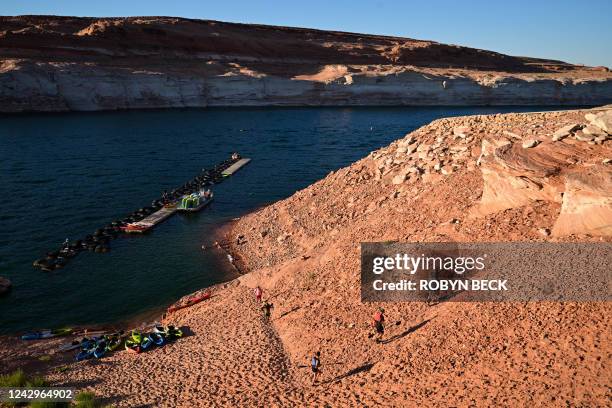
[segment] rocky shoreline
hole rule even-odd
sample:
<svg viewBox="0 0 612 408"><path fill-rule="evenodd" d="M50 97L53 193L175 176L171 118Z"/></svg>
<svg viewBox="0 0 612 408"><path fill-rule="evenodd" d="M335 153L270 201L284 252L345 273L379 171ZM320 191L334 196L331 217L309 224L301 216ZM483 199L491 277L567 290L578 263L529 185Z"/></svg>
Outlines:
<svg viewBox="0 0 612 408"><path fill-rule="evenodd" d="M88 18L45 16L0 17L0 112L72 111L229 106L337 106L446 105L450 106L487 105L600 105L612 102L612 74L607 67L588 67L541 59L509 56L489 51L406 38L164 17Z"/></svg>
<svg viewBox="0 0 612 408"><path fill-rule="evenodd" d="M226 231L231 250L247 273L237 279L216 287L210 300L174 313L167 322L186 327L194 334L166 347L143 354L114 353L102 360L71 364L61 373L50 370L49 377L57 385L80 384L99 393L116 406L212 406L342 406L453 405L487 405L603 406L608 398L607 363L610 353L610 302L441 303L431 304L418 302L386 304L387 328L383 343L372 342L370 318L377 305L360 302L359 242L376 241L485 241L612 242L610 203L612 196L610 122L611 108L587 110L469 116L436 120L287 198L240 218ZM312 386L307 358L318 349L322 354L321 384ZM264 298L275 304L271 319L266 319L252 293L258 284L264 291ZM16 346L0 342L0 357L16 353ZM133 372L151 373L133 382Z"/></svg>
<svg viewBox="0 0 612 408"><path fill-rule="evenodd" d="M11 289L12 285L12 282L8 279L0 276L0 296L7 294Z"/></svg>

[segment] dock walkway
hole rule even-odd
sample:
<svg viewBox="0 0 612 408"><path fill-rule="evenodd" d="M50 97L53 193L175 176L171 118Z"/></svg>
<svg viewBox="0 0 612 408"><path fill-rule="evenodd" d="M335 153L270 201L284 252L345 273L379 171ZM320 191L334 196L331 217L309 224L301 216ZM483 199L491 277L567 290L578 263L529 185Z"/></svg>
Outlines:
<svg viewBox="0 0 612 408"><path fill-rule="evenodd" d="M250 162L252 160L249 158L244 158L239 160L235 163L222 172L222 175L225 177L229 176L233 174L241 168Z"/></svg>
<svg viewBox="0 0 612 408"><path fill-rule="evenodd" d="M160 223L172 215L177 211L177 207L164 207L140 221L130 224L130 225L141 228L144 230L148 230L157 224Z"/></svg>

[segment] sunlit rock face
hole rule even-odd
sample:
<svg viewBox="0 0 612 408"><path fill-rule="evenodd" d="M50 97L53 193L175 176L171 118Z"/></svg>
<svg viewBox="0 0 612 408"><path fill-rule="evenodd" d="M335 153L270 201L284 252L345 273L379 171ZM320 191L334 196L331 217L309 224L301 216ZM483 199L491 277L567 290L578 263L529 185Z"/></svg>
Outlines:
<svg viewBox="0 0 612 408"><path fill-rule="evenodd" d="M607 69L571 65L563 62L510 56L488 51L404 38L158 17L101 19L88 18L23 16L19 17L0 17L0 112L126 109L221 106L322 105L596 105L612 102L612 75Z"/></svg>
<svg viewBox="0 0 612 408"><path fill-rule="evenodd" d="M544 134L530 139L528 144L502 134L485 137L482 142L481 153L478 162L484 180L482 197L479 203L472 211L472 216L482 216L508 209L521 207L539 201L561 204L560 212L552 229L552 236L566 236L576 234L586 234L594 236L612 236L612 168L610 164L610 153L609 141L612 137L604 131L607 125L603 118L608 117L612 110L603 110L595 114L586 114L598 118L601 136L585 138L582 129L586 128L587 124L573 123L556 130L552 135Z"/></svg>

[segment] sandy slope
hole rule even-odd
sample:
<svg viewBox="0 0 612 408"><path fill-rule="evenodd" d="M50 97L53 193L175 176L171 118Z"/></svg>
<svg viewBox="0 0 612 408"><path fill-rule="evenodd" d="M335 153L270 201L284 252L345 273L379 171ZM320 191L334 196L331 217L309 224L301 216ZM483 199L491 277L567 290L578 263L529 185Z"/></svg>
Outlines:
<svg viewBox="0 0 612 408"><path fill-rule="evenodd" d="M599 228L579 233L549 236L565 208L585 209L584 218L597 209L598 199L609 200L611 177L599 178L586 207L567 206L558 193L487 213L483 210L483 192L494 180L506 180L505 193L514 194L512 180L525 172L546 191L564 186L562 179L577 171L583 173L595 168L605 176L611 171L601 161L612 156L608 140L590 143L571 135L555 143L550 136L563 125L585 122L585 111L477 116L438 120L277 203L240 219L227 237L241 268L251 272L228 284L215 288L211 300L173 314L166 321L187 327L193 334L171 345L136 356L121 351L99 361L70 364L68 372L50 375L57 383L93 389L118 406L501 406L572 406L589 407L610 405L611 303L409 303L385 305L388 325L383 343L372 342L370 317L378 305L361 303L359 285L359 243L365 241L611 241ZM533 169L534 158L553 157L559 169L557 176L539 179ZM264 318L251 290L257 285L264 287L264 296L276 305L270 322ZM323 354L321 384L310 384L309 356L318 349ZM515 155L501 155L507 148L481 156L488 139L516 147ZM522 142L535 137L542 142L534 149L519 150ZM16 349L5 342L0 347L3 358ZM571 147L572 161L559 153L559 146ZM518 190L527 198L534 192L521 185ZM518 156L523 166L506 167ZM497 178L482 175L488 169L496 172ZM406 171L414 166L422 171Z"/></svg>
<svg viewBox="0 0 612 408"><path fill-rule="evenodd" d="M584 111L482 116L438 120L283 201L245 217L236 224L231 239L246 268L257 271L241 279L247 285L264 284L275 296L278 307L287 314L275 325L293 361L315 349L322 349L327 360L342 363L328 368L326 378L349 374L338 384L334 384L335 405L351 405L359 401L369 404L445 406L476 404L480 406L500 405L603 406L609 398L610 370L610 304L538 303L479 304L451 303L430 306L418 303L385 306L392 325L385 345L375 345L368 339L369 319L376 305L361 304L359 288L359 242L392 240L409 241L589 241L610 240L610 235L597 236L604 228L567 236L546 237L543 233L564 222L558 193L487 213L473 217L472 209L483 209L483 190L492 180L481 175L485 169L495 170L500 179L513 180L515 176L536 180L544 191L557 182L550 175L539 180L534 172L545 158L556 158L559 174L596 168L608 176L602 186L604 208L610 205L612 179L609 168L600 167L602 160L612 155L608 143L593 144L568 138L561 142L551 142L551 135L564 124L585 122ZM484 138L518 144L519 162L510 156L507 163L483 160L481 167L475 167ZM534 149L523 149L522 142L536 138L542 143ZM570 158L558 154L561 145L574 147ZM504 184L500 195L517 193ZM404 181L405 170L418 166L420 173L409 172ZM531 190L520 185L518 189L527 198ZM581 215L588 218L597 209L591 207Z"/></svg>
<svg viewBox="0 0 612 408"><path fill-rule="evenodd" d="M138 355L120 352L102 360L73 365L68 375L54 375L60 384L79 387L88 386L108 398L108 402L118 406L244 406L280 404L299 398L298 385L289 367L289 362L276 332L260 312L250 291L243 287L233 285L203 304L197 305L186 311L177 312L172 321L179 325L189 327L188 336L162 348Z"/></svg>

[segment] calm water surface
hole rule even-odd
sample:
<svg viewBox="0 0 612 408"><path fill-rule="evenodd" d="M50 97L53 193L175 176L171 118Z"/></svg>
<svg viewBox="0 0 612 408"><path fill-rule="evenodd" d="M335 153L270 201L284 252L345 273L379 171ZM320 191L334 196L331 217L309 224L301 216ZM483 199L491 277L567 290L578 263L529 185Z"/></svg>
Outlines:
<svg viewBox="0 0 612 408"><path fill-rule="evenodd" d="M546 109L540 107L428 108L303 108L178 110L0 116L0 275L13 281L13 291L0 299L0 333L12 333L29 329L116 322L153 310L160 310L181 296L203 287L233 278L235 274L222 253L201 251L202 244L210 242L214 230L225 222L260 206L285 197L323 177L330 171L343 167L434 119L446 116ZM199 172L228 157L235 150L254 161L215 189L215 202L199 214L173 216L147 236L123 237L111 242L112 250L109 254L81 253L62 270L46 273L32 267L31 262L60 245L66 237L78 239L117 218L148 204L164 190L179 186Z"/></svg>

